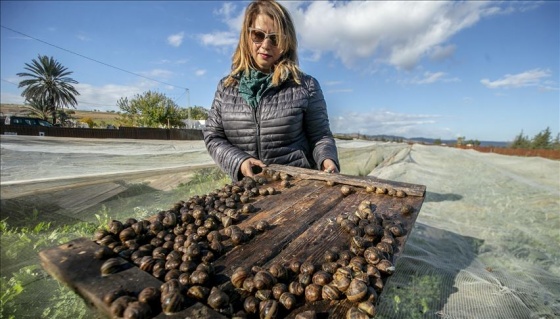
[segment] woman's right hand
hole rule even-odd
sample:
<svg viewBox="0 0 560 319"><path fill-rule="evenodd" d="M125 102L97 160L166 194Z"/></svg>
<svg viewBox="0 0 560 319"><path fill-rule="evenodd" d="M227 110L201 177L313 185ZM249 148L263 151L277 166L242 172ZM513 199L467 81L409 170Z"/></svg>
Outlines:
<svg viewBox="0 0 560 319"><path fill-rule="evenodd" d="M267 166L263 162L257 159L253 158L248 158L241 164L240 171L243 176L253 177L255 175L255 171L258 172L262 171L262 168L264 168Z"/></svg>

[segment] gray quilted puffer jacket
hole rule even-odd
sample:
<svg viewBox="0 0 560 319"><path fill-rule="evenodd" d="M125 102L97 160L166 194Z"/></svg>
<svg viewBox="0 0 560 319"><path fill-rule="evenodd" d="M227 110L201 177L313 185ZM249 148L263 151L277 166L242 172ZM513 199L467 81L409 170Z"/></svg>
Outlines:
<svg viewBox="0 0 560 319"><path fill-rule="evenodd" d="M223 87L224 78L219 83L204 131L204 140L209 153L216 163L236 181L241 179L240 167L243 161L250 157L258 158L266 164L280 164L308 168L320 169L320 163L326 159L332 159L339 168L337 149L329 125L325 101L319 84L316 79L303 73L300 86L290 79L277 87L273 87L264 93L256 109L253 108L240 96L238 86Z"/></svg>

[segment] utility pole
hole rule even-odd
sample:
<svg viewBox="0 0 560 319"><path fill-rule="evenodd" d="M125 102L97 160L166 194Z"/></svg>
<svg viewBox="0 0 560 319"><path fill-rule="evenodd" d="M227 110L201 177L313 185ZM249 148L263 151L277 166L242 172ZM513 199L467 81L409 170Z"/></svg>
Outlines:
<svg viewBox="0 0 560 319"><path fill-rule="evenodd" d="M190 100L190 91L187 87L186 89L187 97L187 102L188 118L189 128L192 128L191 117Z"/></svg>

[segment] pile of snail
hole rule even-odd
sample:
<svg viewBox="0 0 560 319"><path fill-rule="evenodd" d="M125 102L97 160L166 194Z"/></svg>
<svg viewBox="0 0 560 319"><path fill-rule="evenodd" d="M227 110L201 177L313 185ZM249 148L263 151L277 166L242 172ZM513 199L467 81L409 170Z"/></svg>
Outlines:
<svg viewBox="0 0 560 319"><path fill-rule="evenodd" d="M242 228L234 224L245 215L254 212L255 208L250 202L253 197L272 195L278 192L268 185L265 175L285 188L291 187L289 174L266 170L262 176L244 179L205 195L192 197L187 201L181 201L168 211L160 212L149 220L138 220L131 218L123 222L115 220L110 222L107 228L97 230L93 238L100 246L94 257L105 260L101 268L101 276L109 276L133 264L164 282L160 287L148 287L138 293L119 288L108 293L102 298L115 318L150 318L161 312L169 315L187 308L196 302L204 303L225 316L235 318L280 318L297 306L322 300L348 300L354 305L348 310L347 318L368 318L374 316L378 293L382 291L385 278L393 273L394 267L392 263L393 249L397 244L395 238L404 234L403 228L399 221L384 219L373 211L371 203L367 201L361 202L356 212L339 214L336 219L341 228L350 235L351 240L347 245L326 251L322 261L317 262L293 260L286 264L274 264L266 268L255 266L251 268L241 267L235 269L230 278L231 286L213 287L214 270L212 262L223 254L228 246L242 245L269 228L268 221L262 220L255 225ZM295 318L316 318L314 311L304 311ZM352 193L354 189L346 190L342 187L343 196ZM120 256L131 263L121 263ZM406 213L412 212L412 207L406 207Z"/></svg>

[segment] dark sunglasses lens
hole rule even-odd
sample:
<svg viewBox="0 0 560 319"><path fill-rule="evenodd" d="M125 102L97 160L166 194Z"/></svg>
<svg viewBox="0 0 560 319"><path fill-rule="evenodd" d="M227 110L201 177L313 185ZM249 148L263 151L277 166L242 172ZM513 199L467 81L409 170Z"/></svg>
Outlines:
<svg viewBox="0 0 560 319"><path fill-rule="evenodd" d="M266 36L267 35L263 32L256 30L251 30L251 37L252 41L256 43L260 43L263 42Z"/></svg>
<svg viewBox="0 0 560 319"><path fill-rule="evenodd" d="M272 45L275 46L277 45L277 35L269 35L269 39L270 39Z"/></svg>

